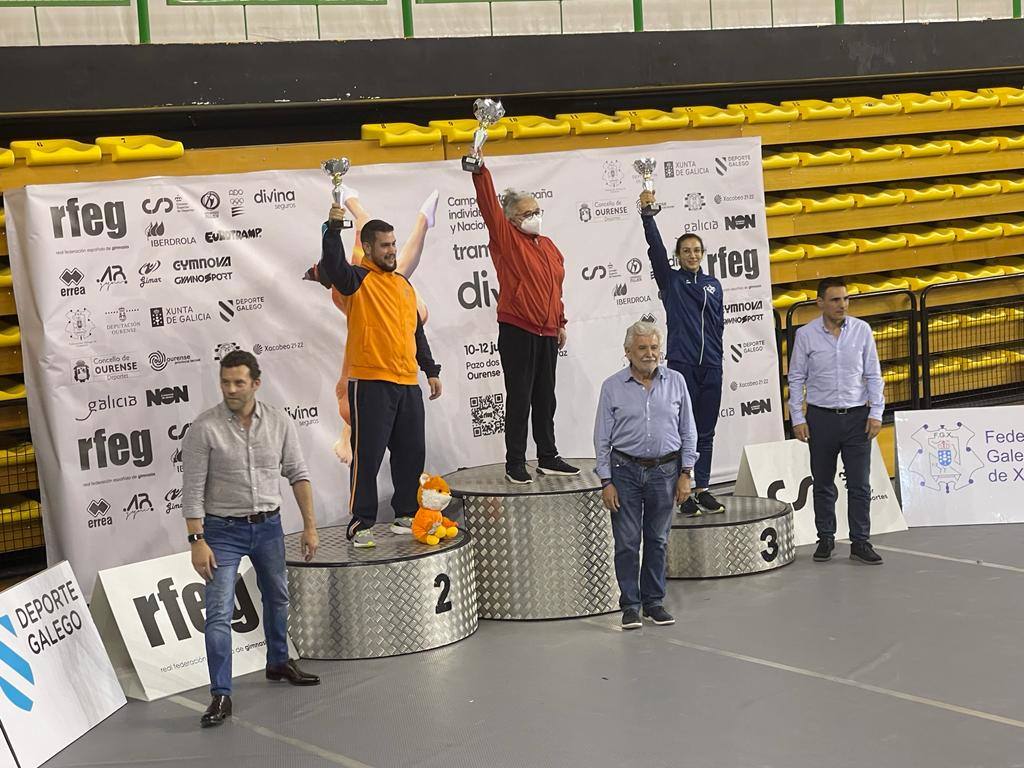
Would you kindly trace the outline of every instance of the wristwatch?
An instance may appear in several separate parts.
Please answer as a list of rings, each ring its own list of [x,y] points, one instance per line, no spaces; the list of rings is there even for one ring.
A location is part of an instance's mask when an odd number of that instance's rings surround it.
[[[201,533],[190,533],[187,538],[189,544],[193,544],[200,540],[204,540],[204,534],[200,532]]]
[[[692,468],[682,468],[680,473],[688,476],[692,478]]]

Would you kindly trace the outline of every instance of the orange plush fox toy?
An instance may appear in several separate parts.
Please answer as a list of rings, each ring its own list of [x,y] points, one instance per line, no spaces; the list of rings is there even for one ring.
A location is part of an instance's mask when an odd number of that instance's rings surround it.
[[[454,537],[459,533],[456,523],[444,517],[441,512],[452,501],[449,487],[443,477],[421,474],[418,493],[419,507],[412,524],[412,534],[418,540],[429,545],[437,545],[441,539]]]

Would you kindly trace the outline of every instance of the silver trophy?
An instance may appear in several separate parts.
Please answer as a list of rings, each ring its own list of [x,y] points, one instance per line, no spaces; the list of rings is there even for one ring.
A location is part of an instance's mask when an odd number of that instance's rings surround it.
[[[477,99],[474,103],[474,115],[479,125],[474,134],[472,153],[462,157],[462,166],[464,171],[476,173],[483,167],[482,148],[488,138],[488,129],[504,117],[505,111],[501,102],[491,99]]]
[[[343,157],[330,159],[323,161],[321,165],[322,170],[330,177],[333,185],[332,194],[332,199],[335,205],[343,208],[342,189],[344,175],[349,171],[351,165],[348,158]],[[341,229],[347,229],[352,228],[353,224],[351,220],[347,219],[342,219]]]
[[[653,176],[656,165],[656,161],[650,157],[644,157],[634,161],[633,167],[642,178],[643,190],[652,193],[654,192]],[[661,212],[662,206],[660,203],[649,204],[642,206],[640,211],[642,216],[654,216]]]

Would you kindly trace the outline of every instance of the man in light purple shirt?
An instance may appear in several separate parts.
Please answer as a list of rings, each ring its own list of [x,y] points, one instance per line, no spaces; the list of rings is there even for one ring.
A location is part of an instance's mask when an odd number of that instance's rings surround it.
[[[836,529],[835,503],[838,495],[835,479],[838,455],[842,454],[848,492],[848,515],[851,545],[850,558],[868,564],[882,564],[882,559],[870,545],[870,469],[871,441],[879,434],[884,406],[884,386],[876,347],[870,326],[860,319],[847,315],[849,302],[845,281],[841,278],[824,278],[818,285],[817,302],[823,316],[797,330],[789,365],[789,410],[795,438],[809,443],[814,505],[818,544],[813,559],[820,563],[831,559]]]
[[[623,629],[633,629],[642,626],[640,609],[648,620],[660,625],[674,624],[674,619],[663,607],[666,565],[665,555],[674,507],[689,497],[693,467],[698,456],[696,449],[697,435],[685,379],[682,374],[661,365],[661,332],[652,324],[638,321],[628,328],[624,345],[629,367],[610,376],[602,385],[594,431],[596,471],[603,484],[603,503],[612,514],[612,526],[615,543],[615,571],[620,590]],[[643,548],[642,563],[640,556],[641,540]]]

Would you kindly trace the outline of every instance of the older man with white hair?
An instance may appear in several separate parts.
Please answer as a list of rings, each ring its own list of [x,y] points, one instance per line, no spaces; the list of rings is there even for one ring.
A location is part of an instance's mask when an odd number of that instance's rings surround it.
[[[566,321],[562,293],[565,270],[563,256],[553,242],[541,234],[543,214],[535,197],[530,193],[506,190],[498,200],[489,170],[482,166],[473,175],[479,209],[489,232],[489,251],[500,285],[497,307],[498,345],[506,389],[505,413],[506,478],[510,483],[525,484],[533,481],[526,467],[527,428],[532,416],[533,437],[537,447],[539,473],[551,475],[576,475],[580,471],[559,457],[554,436],[555,375],[558,352],[566,343]]]
[[[670,625],[676,620],[664,609],[667,543],[674,507],[690,496],[693,468],[697,459],[696,445],[697,437],[687,385],[683,375],[661,364],[663,336],[653,323],[636,322],[627,329],[624,347],[629,366],[606,379],[601,387],[594,434],[596,471],[602,482],[604,504],[612,514],[612,526],[615,543],[615,571],[620,590],[623,630],[642,626],[641,614],[657,625]]]

